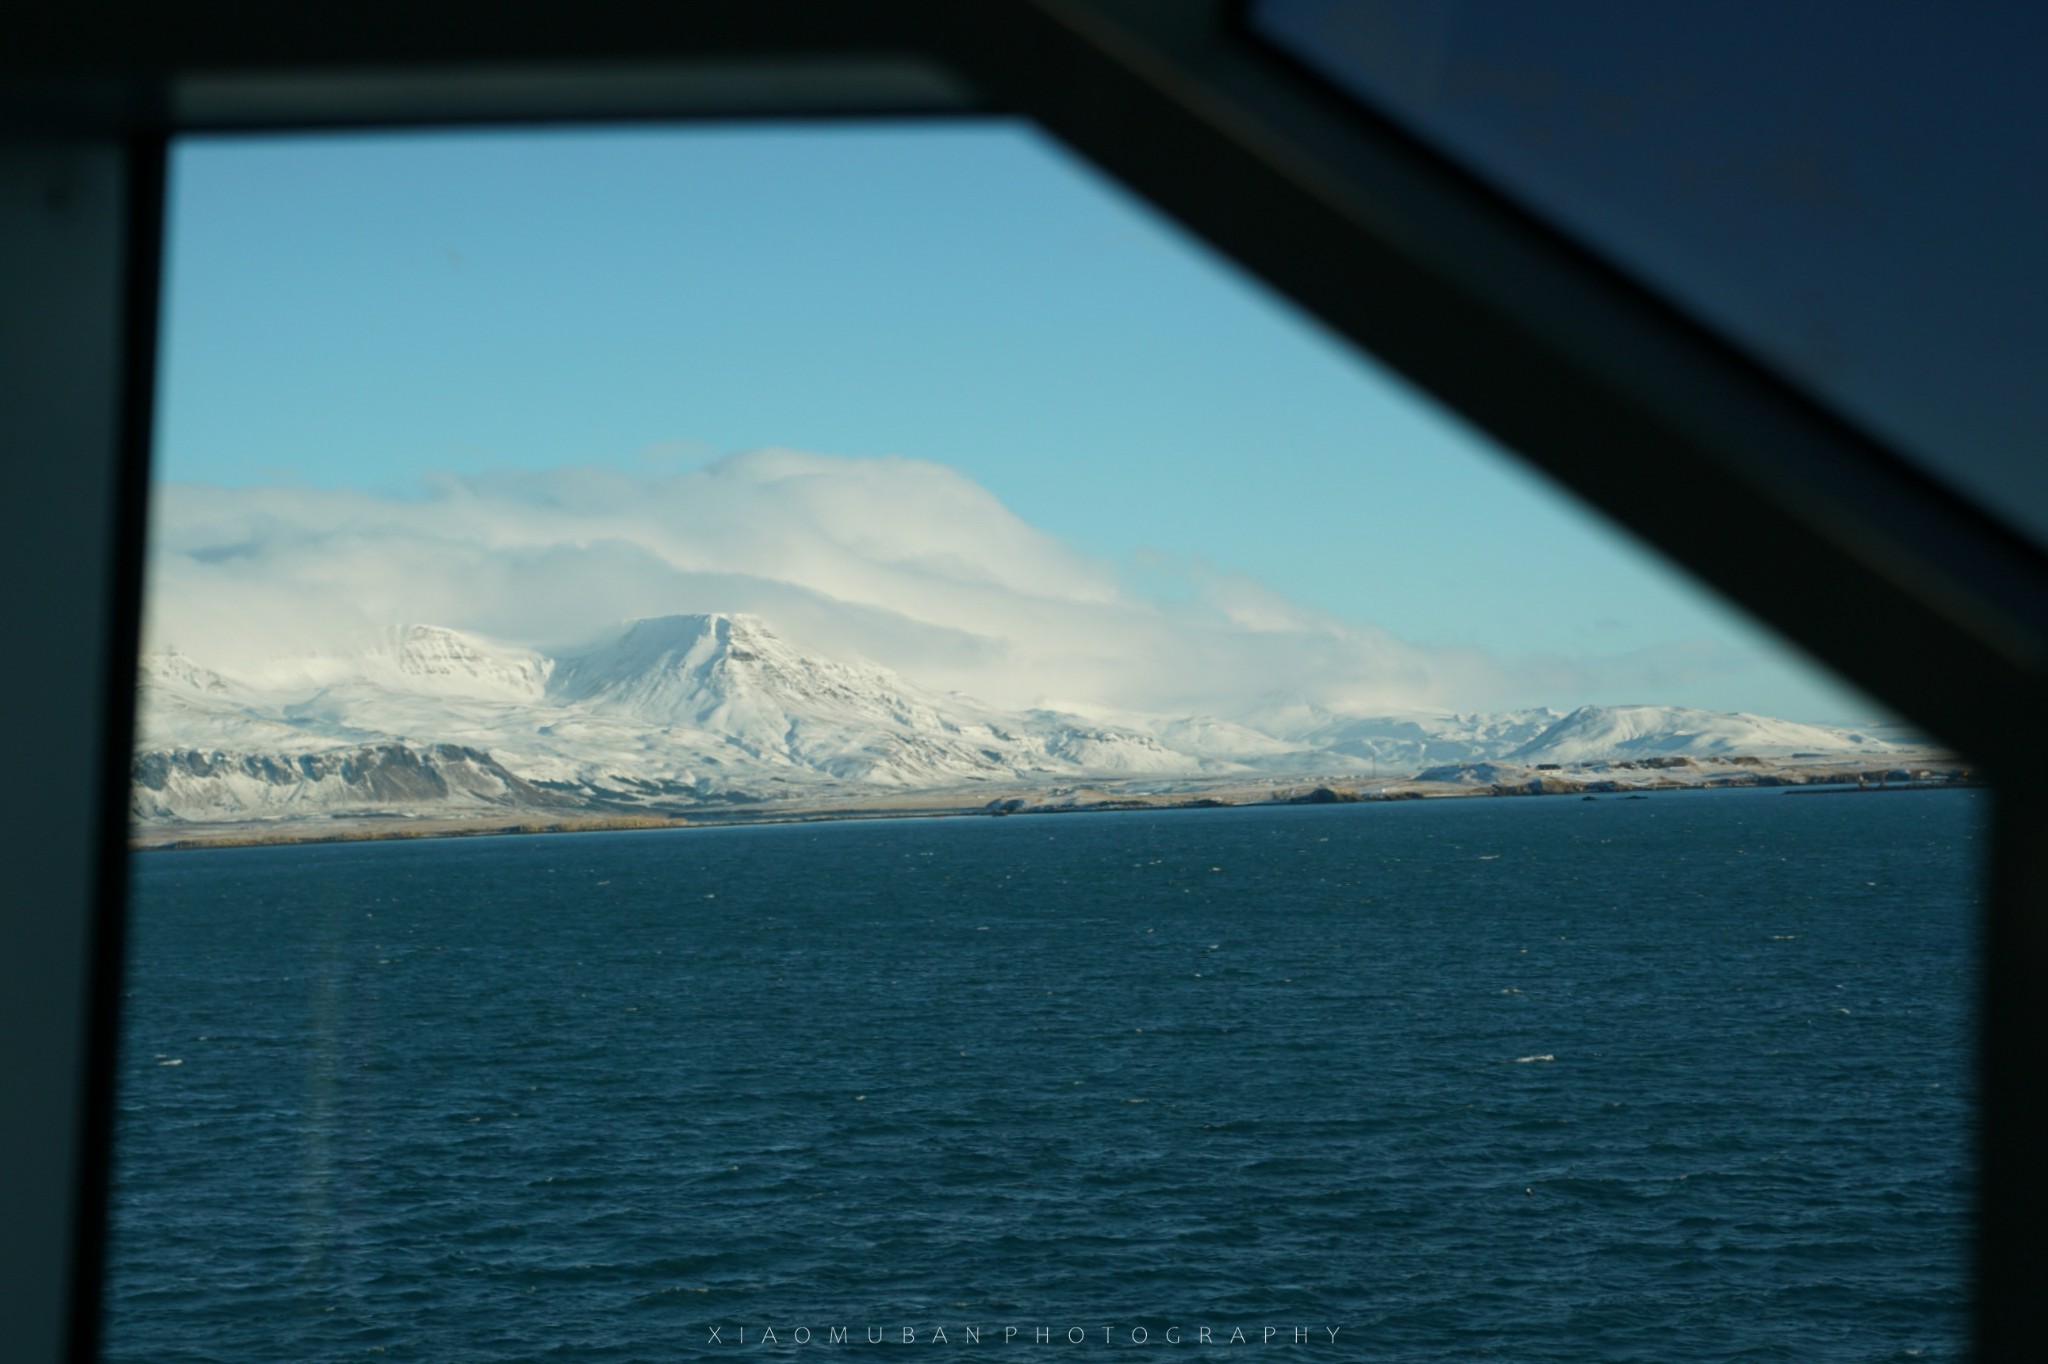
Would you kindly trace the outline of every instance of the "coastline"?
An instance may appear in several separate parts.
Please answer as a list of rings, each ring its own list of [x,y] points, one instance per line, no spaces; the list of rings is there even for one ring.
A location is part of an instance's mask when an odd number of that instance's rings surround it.
[[[913,818],[978,818],[1149,810],[1238,808],[1501,797],[1636,799],[1677,791],[1776,788],[1787,794],[1863,794],[1980,786],[1973,768],[1946,753],[1929,750],[1880,765],[1766,760],[1744,756],[1700,760],[1661,758],[1528,769],[1493,763],[1468,763],[1397,777],[1309,774],[1280,777],[1191,779],[1173,783],[1127,781],[1028,789],[949,789],[879,795],[846,792],[752,805],[726,805],[712,810],[566,813],[505,809],[452,814],[367,810],[249,820],[131,826],[129,852],[167,852],[203,849],[696,828]]]

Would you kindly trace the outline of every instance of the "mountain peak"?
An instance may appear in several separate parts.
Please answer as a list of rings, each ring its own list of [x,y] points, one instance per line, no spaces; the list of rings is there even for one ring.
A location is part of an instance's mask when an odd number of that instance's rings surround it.
[[[878,667],[808,655],[775,634],[760,618],[746,614],[708,613],[637,619],[610,640],[560,662],[550,691],[555,702],[663,731],[715,736],[724,748],[760,762],[894,784],[930,782],[936,773],[975,777],[1003,770],[1001,757],[989,745],[1017,747],[1017,740],[999,738],[962,713],[956,719],[942,702]]]
[[[538,700],[552,665],[540,655],[443,626],[420,623],[392,626],[377,646],[353,665],[353,680],[377,683],[400,690],[506,699]]]
[[[737,640],[760,638],[775,639],[774,633],[760,617],[748,613],[726,612],[703,612],[635,618],[625,623],[621,640],[677,642],[710,639],[722,644]]]
[[[220,674],[200,665],[174,646],[144,653],[140,659],[139,680],[146,685],[177,687],[195,692],[222,695],[230,691],[227,682]]]
[[[707,677],[722,664],[800,663],[802,658],[758,617],[741,613],[712,612],[640,618],[628,622],[621,633],[571,660],[562,680],[574,690],[577,676],[594,692],[626,675],[656,673]]]

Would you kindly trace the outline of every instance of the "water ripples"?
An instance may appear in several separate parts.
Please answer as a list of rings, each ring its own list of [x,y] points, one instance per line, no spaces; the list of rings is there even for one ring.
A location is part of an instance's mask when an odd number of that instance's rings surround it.
[[[436,1361],[716,1358],[704,1331],[770,1325],[883,1325],[1330,1324],[1346,1344],[1297,1350],[1395,1361],[1960,1358],[1965,1325],[1967,1062],[1976,808],[1970,791],[1829,802],[1732,791],[1627,804],[1523,801],[865,824],[153,855],[138,861],[107,1319],[108,1359],[258,1361],[380,1352]]]

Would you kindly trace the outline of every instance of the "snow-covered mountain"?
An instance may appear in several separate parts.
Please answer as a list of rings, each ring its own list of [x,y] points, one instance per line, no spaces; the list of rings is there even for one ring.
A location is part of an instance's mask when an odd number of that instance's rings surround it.
[[[232,680],[176,652],[148,656],[142,669],[136,812],[141,819],[245,818],[302,806],[343,811],[405,801],[362,784],[307,777],[302,792],[282,791],[313,757],[397,747],[419,756],[439,745],[488,755],[527,785],[457,784],[461,800],[495,800],[505,805],[572,800],[606,809],[771,798],[824,790],[958,787],[997,780],[1238,770],[1231,758],[1173,749],[1143,731],[1054,711],[1005,716],[963,698],[930,694],[883,668],[807,655],[750,615],[709,614],[637,620],[591,645],[553,657],[432,626],[402,626],[363,641],[353,650],[281,657]]]
[[[560,661],[547,696],[556,706],[631,723],[684,745],[733,750],[756,763],[874,784],[919,786],[1044,766],[1045,750],[911,686],[885,669],[808,657],[789,645],[754,616],[701,614],[635,621],[620,636]]]
[[[1127,712],[995,711],[965,697],[932,693],[882,667],[807,654],[752,615],[706,614],[636,620],[585,646],[553,655],[428,625],[394,627],[339,651],[281,656],[231,676],[174,651],[147,656],[142,670],[134,812],[143,822],[284,817],[372,811],[418,813],[535,808],[683,810],[700,803],[1113,778],[1181,779],[1317,772],[1398,775],[1436,764],[1508,759],[1525,764],[1681,754],[1884,753],[1896,745],[1885,737],[1755,717],[1655,707],[1588,707],[1567,715],[1544,709],[1485,715],[1350,715],[1277,704],[1236,717],[1165,717]]]

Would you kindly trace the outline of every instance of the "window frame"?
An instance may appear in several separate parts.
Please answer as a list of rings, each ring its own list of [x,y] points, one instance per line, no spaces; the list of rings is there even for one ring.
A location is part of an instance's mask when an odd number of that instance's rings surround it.
[[[2035,761],[2048,753],[2048,557],[1587,250],[1251,38],[1227,0],[748,0],[592,0],[576,8],[516,2],[489,10],[361,0],[347,17],[236,0],[171,0],[135,13],[115,0],[82,0],[62,10],[0,20],[0,567],[41,588],[9,613],[38,648],[0,678],[4,714],[33,718],[19,759],[50,781],[0,787],[0,837],[15,893],[0,920],[0,1014],[17,1064],[0,1081],[0,1334],[25,1362],[96,1356],[126,878],[127,795],[156,344],[166,146],[181,132],[653,120],[1000,113],[1028,117],[1339,333],[1371,352],[1862,688],[1977,760],[1996,782],[1980,1010],[1976,1346],[1981,1360],[2031,1358],[2041,1340],[2048,1271],[2033,1244],[2048,1216],[2048,1175],[2035,1158],[2048,1100],[2033,1082],[2047,1029],[2038,987],[2048,955],[2048,798],[2029,788]],[[1772,554],[1727,554],[1726,525],[1741,525]]]

